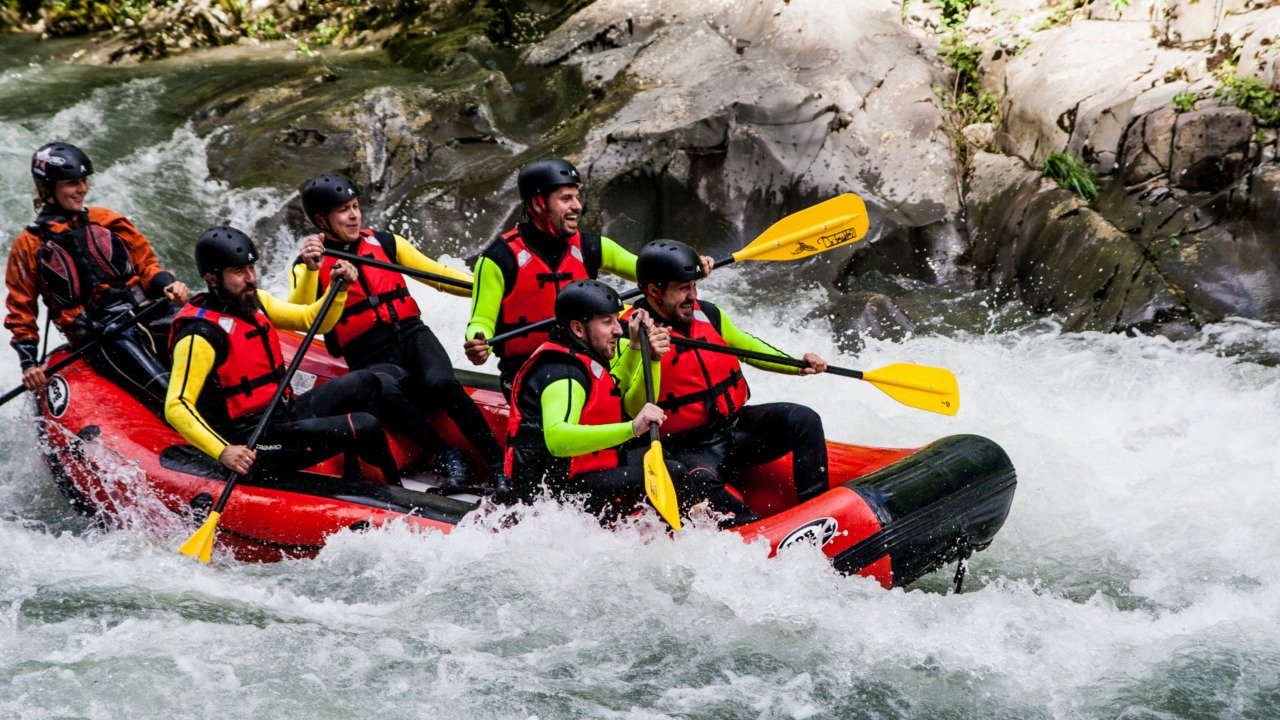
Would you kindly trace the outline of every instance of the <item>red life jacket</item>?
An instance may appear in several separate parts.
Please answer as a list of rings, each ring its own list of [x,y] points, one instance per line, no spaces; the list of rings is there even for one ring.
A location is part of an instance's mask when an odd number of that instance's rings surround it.
[[[218,386],[225,404],[228,419],[232,420],[264,410],[273,396],[286,370],[277,333],[267,316],[259,309],[250,320],[204,307],[210,296],[203,293],[191,299],[176,316],[172,324],[169,343],[171,351],[182,328],[194,322],[204,322],[218,329],[226,338],[225,352],[219,357],[214,369]],[[285,388],[284,401],[290,400],[291,390]]]
[[[340,320],[324,337],[329,354],[339,357],[343,356],[347,347],[379,323],[395,324],[421,315],[419,307],[411,296],[403,275],[397,272],[357,264],[360,280],[348,288],[347,299]],[[392,233],[383,231],[376,232],[367,228],[361,230],[359,240],[339,249],[383,262],[395,262],[395,238]],[[318,291],[329,286],[331,269],[338,260],[325,255],[320,265]]]
[[[522,406],[532,411],[540,406],[540,399],[523,394],[523,383],[527,372],[537,364],[540,358],[557,354],[569,358],[581,365],[591,384],[587,389],[586,398],[579,420],[579,425],[603,425],[627,421],[620,390],[606,367],[593,357],[554,341],[549,340],[537,348],[515,377],[509,410],[508,439],[505,463],[506,472],[510,475],[513,470],[513,450],[511,440],[518,436],[543,438],[542,417],[538,416],[525,418],[521,410]],[[589,471],[616,467],[621,464],[621,453],[617,447],[600,450],[586,455],[571,458],[569,472],[570,476]]]
[[[717,416],[730,418],[746,404],[750,393],[738,359],[730,355],[680,346],[673,344],[661,361],[660,386],[656,404],[666,412],[667,418],[660,427],[662,437],[708,425]],[[696,300],[688,335],[668,325],[673,336],[689,338],[728,347],[718,329],[718,323],[713,323]]]
[[[122,290],[136,273],[126,245],[122,239],[106,227],[88,221],[86,212],[83,218],[73,223],[60,216],[43,214],[27,228],[41,241],[37,254],[37,265],[42,293],[51,308],[62,309],[75,307],[97,300],[111,289]]]
[[[530,249],[524,241],[517,226],[502,236],[515,259],[517,269],[515,284],[502,300],[495,330],[498,334],[553,317],[555,297],[561,288],[573,281],[592,278],[584,259],[580,234],[576,233],[565,241],[568,247],[554,271],[542,256]],[[549,339],[549,331],[527,333],[495,346],[494,351],[499,357],[530,355]]]

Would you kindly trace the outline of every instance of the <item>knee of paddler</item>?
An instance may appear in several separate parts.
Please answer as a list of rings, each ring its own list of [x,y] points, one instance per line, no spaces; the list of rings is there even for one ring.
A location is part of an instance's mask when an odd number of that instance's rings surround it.
[[[360,412],[362,413],[352,413],[348,415],[350,425],[354,431],[356,438],[363,439],[383,434],[383,429],[381,424],[377,418],[372,414]]]

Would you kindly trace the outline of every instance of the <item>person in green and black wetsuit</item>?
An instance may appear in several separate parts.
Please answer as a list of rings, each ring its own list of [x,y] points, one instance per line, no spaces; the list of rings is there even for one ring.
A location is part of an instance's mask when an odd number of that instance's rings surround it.
[[[556,325],[547,341],[537,348],[515,378],[511,408],[506,468],[517,491],[527,499],[542,486],[558,495],[582,495],[586,508],[607,522],[633,510],[645,499],[643,449],[628,452],[627,443],[647,433],[651,422],[662,424],[666,414],[646,400],[641,353],[634,348],[642,325],[650,328],[649,343],[654,358],[661,358],[669,349],[668,331],[655,327],[644,311],[633,313],[628,324],[629,341],[624,339],[618,315],[623,305],[614,290],[594,280],[574,281],[560,292],[555,302]],[[668,463],[683,511],[706,498],[713,508],[731,517],[750,510],[724,490],[721,481],[705,469],[691,472],[677,463]],[[654,374],[660,373],[657,359],[653,361]]]
[[[793,472],[798,499],[805,502],[828,489],[827,449],[821,418],[810,407],[788,402],[747,405],[749,391],[738,359],[730,354],[677,346],[662,359],[661,386],[656,396],[668,419],[660,428],[667,454],[689,466],[707,468],[732,485],[747,467],[763,464],[793,452]],[[637,261],[638,282],[644,295],[631,312],[647,311],[657,325],[669,328],[673,337],[683,337],[745,350],[787,356],[783,351],[739,329],[722,309],[698,296],[697,283],[703,277],[698,254],[690,247],[678,242],[660,239],[644,246]],[[826,371],[827,363],[813,352],[802,356],[809,366],[801,369],[754,360],[746,361],[757,368],[780,373],[810,375]]]
[[[522,168],[516,181],[527,219],[491,243],[476,262],[471,317],[465,332],[464,350],[472,364],[481,365],[487,360],[491,349],[485,338],[553,317],[556,293],[575,280],[594,279],[603,271],[634,281],[636,257],[608,237],[580,232],[578,222],[583,206],[579,190],[582,180],[576,168],[564,159],[550,158],[534,161]],[[509,397],[512,379],[528,357],[549,337],[547,331],[528,333],[492,348],[499,357],[499,369],[504,393]],[[706,274],[711,272],[712,258],[700,258]]]

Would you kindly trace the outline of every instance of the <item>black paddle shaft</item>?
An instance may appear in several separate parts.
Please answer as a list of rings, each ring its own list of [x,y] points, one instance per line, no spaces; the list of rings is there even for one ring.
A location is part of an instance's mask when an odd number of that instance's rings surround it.
[[[108,324],[104,330],[98,337],[78,348],[60,361],[45,369],[46,377],[50,376],[79,360],[87,354],[94,351],[104,343],[117,337],[136,325],[160,315],[156,308],[167,310],[169,306],[168,300],[160,299],[130,318],[119,319]],[[25,391],[25,385],[19,385],[0,397],[0,405],[5,404]]]
[[[653,404],[655,400],[655,391],[652,373],[648,329],[642,322],[639,329],[643,369],[643,376],[645,387],[647,403]],[[659,438],[658,424],[650,421],[649,426],[650,441],[656,442]]]
[[[488,345],[493,346],[528,333],[550,328],[555,322],[556,318],[552,317],[496,335],[492,338],[486,340]],[[625,301],[642,295],[643,291],[639,288],[633,288],[619,294],[620,298]],[[732,256],[714,261],[714,268],[718,268],[732,264],[737,260]]]
[[[368,257],[326,248],[323,254],[338,259],[400,273],[422,279],[468,290],[473,289],[473,283],[439,274],[407,267],[403,265],[385,262]]]
[[[320,326],[327,315],[343,282],[333,282],[330,287],[317,316],[301,342],[291,362],[246,444],[249,450],[253,450],[265,429],[266,425],[301,363]],[[240,476],[236,471],[231,471],[218,501],[212,511],[221,514]]]
[[[741,358],[759,360],[799,368],[810,367],[806,361],[790,357],[758,352],[715,344],[690,338],[679,337],[673,335],[671,339],[672,343],[687,347],[733,355]],[[858,379],[863,379],[863,371],[836,367],[828,365],[826,372],[836,375]]]

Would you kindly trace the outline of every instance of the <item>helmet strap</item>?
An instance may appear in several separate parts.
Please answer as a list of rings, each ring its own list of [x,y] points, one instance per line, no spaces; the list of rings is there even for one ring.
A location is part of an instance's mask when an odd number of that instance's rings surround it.
[[[526,208],[526,213],[535,227],[549,235],[555,236],[555,232],[551,226],[547,210],[545,197],[537,194]]]

